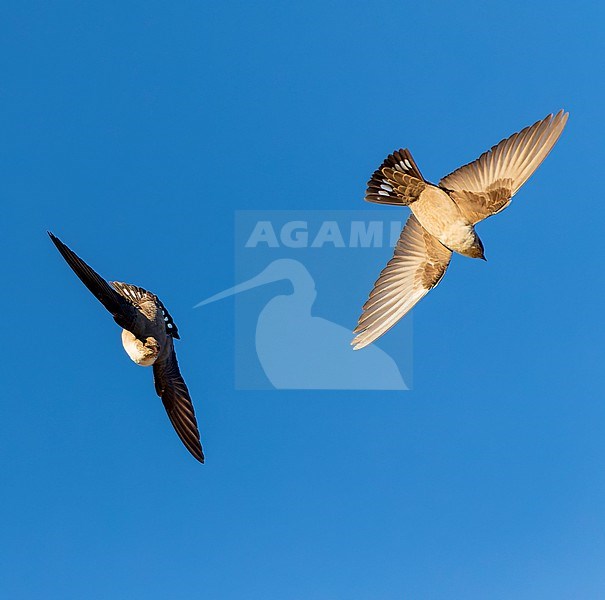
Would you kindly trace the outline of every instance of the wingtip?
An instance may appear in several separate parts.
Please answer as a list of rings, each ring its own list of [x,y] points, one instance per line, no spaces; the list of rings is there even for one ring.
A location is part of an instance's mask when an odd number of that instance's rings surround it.
[[[360,350],[365,347],[372,342],[359,340],[359,335],[350,342],[350,346],[351,345],[353,350],[356,351]]]
[[[202,448],[201,443],[198,443],[197,447],[193,446],[192,448],[189,448],[191,454],[196,460],[202,464],[204,464],[205,460],[205,456]]]
[[[185,447],[191,456],[197,461],[202,464],[206,463],[205,462],[205,457],[202,446],[200,441],[194,442],[193,441],[187,442],[181,438],[181,441],[183,441]],[[179,433],[177,429],[177,434]]]
[[[561,108],[556,114],[552,115],[551,115],[554,121],[562,121],[564,126],[565,125],[568,119],[569,115],[569,111],[565,111],[565,109]]]
[[[46,231],[50,239],[53,243],[60,251],[62,247],[65,247],[65,244],[55,235],[50,231]]]
[[[62,250],[65,246],[61,240],[50,231],[46,231],[51,241],[56,248],[63,254],[63,250]]]

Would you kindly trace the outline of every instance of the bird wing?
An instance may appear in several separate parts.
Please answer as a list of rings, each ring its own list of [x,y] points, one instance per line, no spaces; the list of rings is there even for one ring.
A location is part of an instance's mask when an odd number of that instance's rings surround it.
[[[393,257],[381,273],[365,305],[355,330],[356,336],[351,343],[355,349],[360,349],[373,342],[399,321],[405,314],[441,280],[450,262],[452,252],[424,229],[414,215],[410,215],[403,229],[395,249]]]
[[[427,185],[408,149],[401,149],[390,154],[373,174],[367,185],[365,200],[374,203],[394,205],[408,205],[417,200],[421,192]]]
[[[174,428],[184,445],[195,458],[203,464],[204,456],[200,440],[200,436],[193,406],[188,389],[180,372],[171,336],[167,336],[167,343],[171,346],[164,358],[156,361],[153,365],[154,381],[156,392],[161,398],[169,418]]]
[[[131,303],[121,295],[105,280],[54,235],[48,232],[52,241],[68,264],[78,277],[90,291],[112,315],[114,319],[119,326],[137,335],[141,327],[140,322],[141,315]]]
[[[561,110],[555,115],[551,114],[542,120],[501,141],[474,161],[455,170],[440,181],[439,186],[448,190],[469,222],[474,224],[506,208],[512,197],[540,165],[552,149],[560,136],[567,122],[568,114]]]

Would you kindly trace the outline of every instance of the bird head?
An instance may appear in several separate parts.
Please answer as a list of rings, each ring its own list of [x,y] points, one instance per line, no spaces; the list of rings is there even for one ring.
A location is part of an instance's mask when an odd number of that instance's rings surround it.
[[[484,254],[484,248],[482,243],[479,237],[475,234],[472,245],[463,253],[472,258],[478,258],[483,260],[487,260]]]

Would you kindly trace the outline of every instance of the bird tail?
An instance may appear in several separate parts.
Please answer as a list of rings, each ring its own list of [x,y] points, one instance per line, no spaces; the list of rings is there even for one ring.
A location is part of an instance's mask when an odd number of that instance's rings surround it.
[[[410,204],[416,200],[427,184],[419,170],[409,150],[401,149],[389,155],[373,174],[367,185],[365,200],[369,202],[401,206]]]

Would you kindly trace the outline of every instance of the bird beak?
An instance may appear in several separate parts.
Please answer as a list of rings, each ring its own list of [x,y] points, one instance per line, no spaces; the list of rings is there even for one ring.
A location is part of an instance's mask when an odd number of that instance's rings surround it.
[[[225,298],[280,279],[283,277],[273,277],[266,269],[258,275],[250,279],[225,290],[210,297],[200,302],[193,307],[196,308],[221,300]]]

